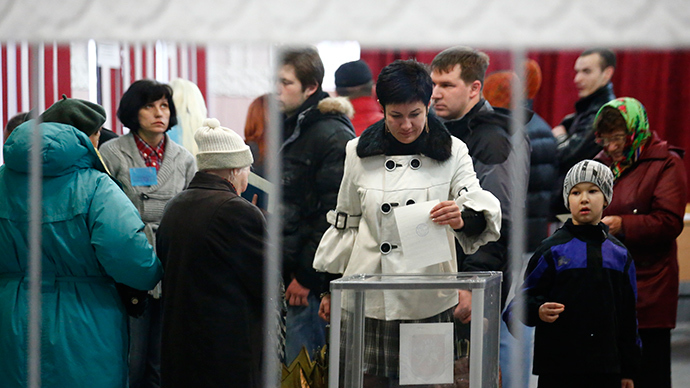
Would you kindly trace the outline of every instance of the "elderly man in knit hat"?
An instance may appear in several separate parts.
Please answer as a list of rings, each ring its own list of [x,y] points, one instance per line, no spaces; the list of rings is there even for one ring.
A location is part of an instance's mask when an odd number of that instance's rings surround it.
[[[166,208],[157,233],[156,248],[166,270],[163,283],[164,307],[161,374],[162,385],[166,387],[217,386],[260,387],[260,363],[263,339],[263,254],[266,229],[264,217],[258,208],[239,195],[247,188],[249,170],[253,160],[250,150],[239,135],[229,129],[222,127],[217,119],[207,119],[195,133],[195,140],[198,146],[197,163],[199,168],[188,188],[171,199]]]
[[[351,120],[354,127],[356,136],[360,136],[363,131],[368,127],[383,118],[383,114],[379,105],[373,95],[374,85],[371,71],[368,65],[361,59],[356,61],[348,62],[342,65],[336,70],[335,75],[336,94],[340,96],[348,97],[354,108],[355,113]]]

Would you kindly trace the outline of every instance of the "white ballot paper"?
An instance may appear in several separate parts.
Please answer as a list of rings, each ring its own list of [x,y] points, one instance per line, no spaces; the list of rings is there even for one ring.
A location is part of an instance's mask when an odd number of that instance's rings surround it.
[[[405,268],[409,271],[448,261],[452,259],[450,244],[447,232],[448,226],[435,224],[430,217],[430,211],[440,201],[434,200],[396,208],[394,213],[403,251]]]
[[[431,384],[450,384],[454,383],[453,338],[453,322],[445,323],[432,323],[400,324],[400,385]]]

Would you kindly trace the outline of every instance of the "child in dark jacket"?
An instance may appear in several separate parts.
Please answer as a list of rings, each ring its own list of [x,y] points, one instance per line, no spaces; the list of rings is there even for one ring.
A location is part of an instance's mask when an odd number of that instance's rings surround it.
[[[533,373],[539,376],[538,388],[589,387],[633,388],[633,374],[639,363],[641,345],[637,332],[636,305],[636,279],[633,261],[624,245],[608,233],[608,227],[601,222],[603,209],[611,202],[613,181],[612,171],[603,164],[590,160],[584,160],[572,167],[565,178],[563,195],[565,204],[573,216],[550,237],[544,240],[530,260],[522,287],[502,317],[509,325],[518,300],[523,301],[525,310],[520,318],[527,326],[536,326]]]

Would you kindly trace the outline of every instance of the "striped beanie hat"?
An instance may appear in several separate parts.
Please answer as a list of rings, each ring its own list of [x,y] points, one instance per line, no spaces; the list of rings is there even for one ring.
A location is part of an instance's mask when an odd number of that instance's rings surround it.
[[[573,187],[582,182],[589,182],[597,185],[602,192],[608,204],[611,203],[613,192],[613,173],[607,166],[599,162],[592,160],[583,160],[572,167],[568,172],[565,178],[563,186],[563,197],[566,208],[569,208],[568,196]]]

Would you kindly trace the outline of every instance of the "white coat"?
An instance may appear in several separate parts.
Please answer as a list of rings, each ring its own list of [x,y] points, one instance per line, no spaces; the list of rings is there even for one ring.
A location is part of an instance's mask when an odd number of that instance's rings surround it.
[[[314,266],[317,270],[346,276],[356,274],[438,274],[458,272],[452,237],[456,237],[465,252],[471,254],[485,243],[498,240],[501,221],[500,203],[493,195],[480,187],[466,145],[458,139],[450,136],[439,120],[430,120],[431,128],[426,147],[434,147],[439,141],[452,142],[447,159],[435,157],[438,152],[434,151],[411,155],[386,156],[382,121],[371,127],[359,138],[353,139],[347,144],[344,177],[340,188],[335,212],[360,217],[359,222],[349,222],[350,227],[340,228],[332,225],[323,236],[314,259]],[[451,255],[444,262],[417,269],[406,269],[405,249],[401,243],[394,215],[394,208],[432,200],[455,200],[461,209],[470,209],[484,213],[487,225],[482,233],[471,237],[448,228]],[[401,319],[420,319],[435,315],[457,304],[457,291],[402,291],[366,292],[366,317],[388,320]],[[394,247],[386,254],[382,254],[382,246],[385,242]],[[382,210],[383,204],[393,204],[392,210],[386,214]],[[386,168],[386,164],[391,159],[395,164],[395,169]],[[370,141],[374,144],[358,144]],[[335,222],[332,214],[329,221]]]

